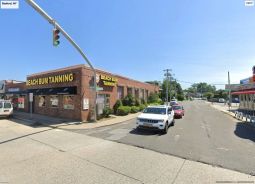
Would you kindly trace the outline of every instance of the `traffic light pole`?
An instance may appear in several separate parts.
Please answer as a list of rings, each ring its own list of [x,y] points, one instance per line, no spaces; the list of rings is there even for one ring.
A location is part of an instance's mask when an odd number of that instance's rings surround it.
[[[97,121],[96,101],[97,97],[96,80],[96,72],[95,68],[94,68],[89,60],[83,52],[82,50],[74,41],[65,31],[55,20],[51,17],[37,4],[32,0],[26,0],[27,3],[33,8],[41,15],[51,24],[62,33],[62,34],[76,49],[81,55],[83,58],[87,63],[93,71],[94,79],[94,90],[95,94],[94,103],[94,120]]]

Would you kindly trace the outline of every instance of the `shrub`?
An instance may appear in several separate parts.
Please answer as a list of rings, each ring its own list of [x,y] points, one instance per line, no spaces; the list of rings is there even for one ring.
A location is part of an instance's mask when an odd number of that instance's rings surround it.
[[[124,115],[128,115],[130,113],[131,109],[131,107],[127,106],[120,106],[117,110],[117,115],[124,116]]]
[[[136,98],[135,101],[135,106],[140,106],[141,103],[140,103],[139,99]]]
[[[123,105],[121,100],[117,100],[113,107],[114,114],[118,113],[117,112],[117,109],[121,106]]]
[[[135,104],[135,98],[130,94],[129,94],[122,100],[122,104],[125,106],[134,106]]]
[[[145,109],[147,107],[145,105],[141,104],[139,107],[140,112],[141,111]]]
[[[148,105],[155,106],[160,105],[162,104],[156,103],[149,103]]]
[[[184,95],[178,94],[177,97],[178,102],[179,101],[183,101],[184,99]]]
[[[140,111],[140,107],[134,106],[132,106],[131,109],[131,113],[136,113]]]
[[[140,101],[141,101],[141,104],[145,104],[146,103],[144,99],[142,97]]]
[[[160,96],[156,93],[150,93],[150,95],[148,97],[148,103],[158,103],[159,100],[162,100],[158,97]],[[161,102],[160,101],[160,103],[161,103]]]
[[[103,113],[102,116],[105,117],[110,117],[108,116],[114,112],[111,111],[113,110],[108,107],[107,107],[103,109]]]

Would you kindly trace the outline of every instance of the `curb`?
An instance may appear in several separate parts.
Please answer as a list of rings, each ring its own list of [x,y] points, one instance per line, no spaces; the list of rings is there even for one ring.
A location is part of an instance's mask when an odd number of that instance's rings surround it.
[[[97,128],[105,127],[114,125],[122,123],[126,121],[128,121],[132,119],[134,119],[138,116],[134,117],[132,117],[131,119],[131,117],[124,120],[119,121],[115,123],[109,124],[105,124],[97,127],[85,128],[83,129],[88,129],[86,130]],[[87,123],[83,123],[81,124],[85,124]]]
[[[255,128],[255,123],[248,122],[246,118],[246,120],[243,119],[246,117],[239,118],[241,117],[237,116],[239,117],[235,116],[235,113],[220,109],[215,107],[211,105],[211,107],[212,107],[230,116],[237,120],[238,120],[249,125],[250,125],[250,126]]]

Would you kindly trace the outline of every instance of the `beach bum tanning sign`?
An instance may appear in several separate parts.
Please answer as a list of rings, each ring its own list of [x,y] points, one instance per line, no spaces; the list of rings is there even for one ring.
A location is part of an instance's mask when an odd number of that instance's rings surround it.
[[[28,86],[43,85],[51,84],[60,83],[72,82],[74,79],[74,74],[72,73],[67,73],[69,74],[64,74],[52,76],[36,78],[31,79],[27,79],[26,85]]]
[[[100,75],[100,79],[103,83],[104,86],[116,86],[118,80],[116,80],[118,79],[110,76],[102,75]]]

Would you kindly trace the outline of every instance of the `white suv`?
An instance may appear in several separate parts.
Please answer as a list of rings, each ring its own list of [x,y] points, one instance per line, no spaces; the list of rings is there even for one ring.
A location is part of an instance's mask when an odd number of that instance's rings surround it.
[[[167,106],[163,105],[164,106],[150,106],[144,109],[143,113],[138,116],[136,124],[137,124],[137,128],[148,128],[161,130],[163,133],[167,133],[169,125],[171,125],[173,126],[175,122],[174,119],[174,112],[171,106]]]

